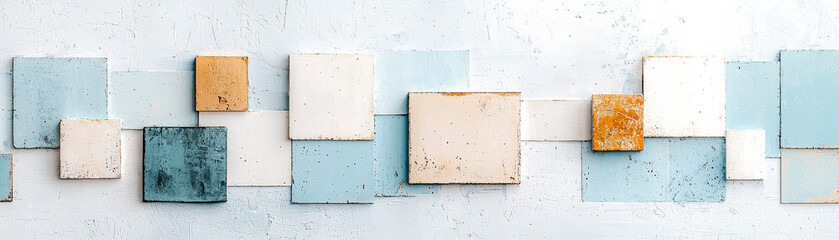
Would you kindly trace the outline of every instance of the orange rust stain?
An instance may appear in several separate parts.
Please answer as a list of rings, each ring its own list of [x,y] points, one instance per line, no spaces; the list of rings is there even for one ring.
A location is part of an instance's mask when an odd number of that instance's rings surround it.
[[[248,57],[242,57],[198,56],[196,59],[196,96],[196,111],[248,111]]]
[[[444,93],[439,93],[446,96],[464,96],[476,94],[489,94],[501,96],[518,96],[522,93],[518,92],[448,92]]]
[[[643,106],[644,100],[642,94],[602,94],[592,96],[592,142],[594,151],[638,151],[643,150]]]

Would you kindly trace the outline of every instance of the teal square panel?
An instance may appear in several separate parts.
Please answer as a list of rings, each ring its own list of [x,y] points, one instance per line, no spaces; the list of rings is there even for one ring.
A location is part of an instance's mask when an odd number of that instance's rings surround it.
[[[374,165],[375,187],[375,195],[385,197],[405,197],[414,196],[420,194],[431,194],[438,191],[439,186],[435,185],[414,185],[408,184],[408,118],[404,115],[397,116],[375,116],[375,133],[374,140],[375,150]]]
[[[298,141],[294,140],[292,144],[292,203],[372,203],[374,196],[373,164],[374,146],[373,141]]]
[[[143,175],[144,201],[167,202],[224,202],[227,198],[227,129],[223,127],[198,127],[188,128],[168,127],[158,128],[144,128],[144,170]]]
[[[109,85],[110,117],[121,119],[123,123],[122,129],[142,129],[146,127],[164,126],[173,127],[186,127],[197,126],[198,120],[198,114],[195,110],[195,73],[186,71],[180,72],[111,72]]]
[[[839,112],[835,111],[839,106],[839,55],[839,51],[831,50],[785,50],[780,53],[781,70],[781,148],[839,148]]]
[[[582,199],[586,202],[720,202],[725,200],[725,138],[646,138],[644,151],[634,152],[594,152],[590,142],[583,143],[582,152]]]
[[[13,159],[11,154],[0,154],[0,202],[8,202],[12,201],[13,197]]]
[[[468,89],[469,67],[469,50],[455,50],[441,51],[383,51],[375,54],[375,96],[374,102],[375,114],[408,114],[408,92],[440,92],[463,91]]]
[[[64,118],[87,119],[102,119],[108,117],[107,98],[107,59],[103,58],[24,58],[18,57],[13,60],[13,101],[14,114],[13,135],[15,148],[59,148],[59,121]]]
[[[731,130],[751,130],[762,129],[766,132],[765,143],[767,157],[780,157],[780,73],[779,62],[729,62],[726,68],[726,129]]]

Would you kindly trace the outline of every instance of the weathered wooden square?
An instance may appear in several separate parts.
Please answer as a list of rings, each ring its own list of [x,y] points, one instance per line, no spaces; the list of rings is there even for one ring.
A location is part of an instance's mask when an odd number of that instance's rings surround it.
[[[13,199],[13,158],[11,154],[0,154],[0,202],[11,202]]]
[[[108,81],[107,59],[103,58],[26,58],[16,57],[14,61],[13,96],[14,114],[13,135],[15,148],[59,148],[59,120],[66,118],[89,119],[97,119],[108,118],[107,79]]]
[[[409,183],[414,184],[452,184],[456,183],[475,184],[516,184],[520,182],[520,93],[439,93],[424,92],[409,94]]]
[[[374,56],[367,54],[292,54],[290,58],[289,83],[290,138],[297,140],[373,140],[374,133]]]
[[[726,130],[726,178],[729,180],[762,180],[764,173],[765,149],[765,132],[761,129],[755,130]]]
[[[100,179],[121,178],[121,120],[117,119],[62,119],[60,123],[60,179]]]
[[[592,95],[592,142],[594,151],[639,151],[644,149],[643,122],[644,98],[642,94],[602,94],[602,95]]]
[[[375,118],[375,136],[374,143],[375,147],[374,162],[375,190],[376,196],[389,197],[403,197],[414,196],[420,194],[429,194],[437,192],[440,186],[435,185],[426,185],[408,184],[408,117],[404,115],[394,116],[377,115]]]
[[[291,186],[291,141],[288,136],[288,111],[255,111],[251,112],[200,112],[199,122],[200,126],[223,126],[227,128],[228,154],[228,186]]]
[[[374,148],[374,141],[312,141],[294,140],[292,144],[292,162],[293,166],[292,203],[372,203],[374,196],[373,162]]]
[[[110,117],[123,120],[123,129],[142,129],[146,127],[160,126],[177,127],[189,127],[196,126],[198,122],[198,114],[195,110],[195,72],[181,71],[179,72],[111,72],[109,85]]]
[[[781,67],[781,74],[780,78],[781,92],[780,140],[782,148],[839,148],[839,114],[836,110],[839,106],[839,82],[837,78],[839,74],[839,51],[835,50],[785,50],[780,53]]]
[[[197,56],[196,61],[195,84],[195,111],[248,111],[248,57],[240,57],[205,56]]]
[[[456,91],[468,89],[469,71],[469,50],[433,50],[431,51],[387,51],[377,52],[375,58],[375,114],[408,114],[408,93],[424,91]]]
[[[761,129],[765,130],[765,156],[775,158],[780,157],[780,74],[779,62],[728,62],[726,66],[726,128],[730,130],[738,130]]]
[[[152,127],[144,129],[144,160],[143,173],[144,201],[177,202],[224,202],[227,198],[227,129],[223,127],[200,127],[186,128]]]
[[[590,100],[524,100],[522,104],[521,134],[522,140],[537,141],[584,141],[592,139],[592,118],[591,109],[592,105]]]
[[[839,149],[782,149],[781,154],[781,203],[839,203]]]
[[[723,137],[725,133],[726,99],[726,88],[725,63],[722,58],[706,57],[664,57],[655,56],[643,58],[643,92],[645,100],[644,107],[644,136],[649,137]]]

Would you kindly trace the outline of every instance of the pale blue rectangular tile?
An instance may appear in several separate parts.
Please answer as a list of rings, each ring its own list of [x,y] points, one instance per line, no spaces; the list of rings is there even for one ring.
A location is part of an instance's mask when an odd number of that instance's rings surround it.
[[[839,111],[835,111],[839,106],[839,68],[839,51],[817,50],[785,50],[780,53],[781,68],[781,146],[785,148],[832,148],[839,147],[839,123]]]
[[[780,62],[729,62],[726,68],[726,128],[730,130],[743,130],[764,129],[766,134],[765,141],[766,157],[780,157]]]
[[[373,164],[374,146],[373,141],[292,141],[292,203],[372,203],[374,196]]]
[[[13,106],[12,97],[13,93],[12,74],[0,74],[0,153],[7,153],[11,151],[12,145],[13,128],[12,124],[13,120]]]
[[[13,62],[13,101],[14,114],[13,135],[15,148],[58,148],[59,122],[61,118],[93,119],[108,118],[107,96],[107,59],[103,58],[26,58],[16,57]]]
[[[122,129],[142,129],[146,127],[164,126],[175,127],[182,127],[197,126],[198,114],[195,110],[195,72],[182,71],[180,72],[112,72],[109,84],[110,117],[122,119]]]
[[[223,127],[195,127],[189,128],[171,127],[158,128],[144,128],[144,148],[143,177],[144,201],[167,202],[224,202],[227,198],[227,129]]]
[[[374,138],[375,152],[374,162],[375,192],[375,196],[392,197],[402,197],[415,196],[419,194],[431,194],[438,191],[439,186],[435,185],[412,185],[408,184],[408,118],[404,115],[397,116],[375,116],[375,134]]]
[[[249,78],[249,109],[254,110],[288,110],[288,94],[289,90],[288,79],[288,70],[281,70],[276,67],[266,64],[255,57],[250,57]]]
[[[717,202],[725,200],[725,143],[723,138],[646,138],[645,143],[645,150],[638,152],[593,152],[590,141],[582,144],[582,176],[583,180],[582,193],[583,202],[663,202],[667,201],[682,202]]]
[[[782,149],[781,166],[781,203],[839,203],[839,171],[839,150],[835,149]]]
[[[375,54],[375,114],[407,114],[408,108],[408,92],[415,92],[432,91],[436,92],[457,91],[464,91],[468,89],[469,67],[469,50],[449,50],[445,51],[383,51]]]
[[[13,195],[12,169],[13,165],[13,159],[11,154],[2,154],[0,157],[0,202],[12,201]]]

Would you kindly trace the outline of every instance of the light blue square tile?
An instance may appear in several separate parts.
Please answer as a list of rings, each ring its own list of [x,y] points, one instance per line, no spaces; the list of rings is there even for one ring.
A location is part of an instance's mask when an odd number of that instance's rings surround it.
[[[646,138],[644,151],[636,152],[593,152],[591,142],[582,143],[582,175],[583,179],[582,194],[583,202],[718,202],[725,200],[725,143],[723,138]]]
[[[109,84],[110,117],[122,119],[122,129],[142,129],[146,127],[164,126],[175,127],[184,127],[197,126],[198,114],[195,110],[195,72],[181,71],[183,72],[112,72]]]
[[[90,119],[100,119],[108,117],[107,96],[107,59],[103,58],[23,58],[14,58],[13,96],[14,114],[13,135],[15,148],[57,148],[59,144],[58,140],[60,119],[65,118]]]
[[[780,157],[780,62],[729,62],[726,68],[726,128],[730,130],[747,130],[764,129],[766,134],[765,141],[766,157]]]
[[[451,51],[383,51],[375,54],[375,114],[408,114],[408,93],[413,92],[434,91],[432,92],[463,91],[468,90],[469,66],[469,50],[453,50]]]
[[[249,78],[249,110],[288,110],[289,89],[288,80],[288,70],[280,70],[275,66],[268,65],[256,57],[250,57]]]
[[[12,177],[13,159],[11,154],[0,154],[0,202],[12,201],[13,197],[13,186]]]
[[[372,203],[374,196],[373,164],[374,146],[373,141],[292,141],[292,203]]]
[[[438,191],[439,186],[435,185],[414,185],[408,184],[408,118],[404,115],[398,116],[375,116],[375,134],[374,138],[375,152],[374,162],[375,192],[375,196],[392,197],[402,197],[415,196],[419,194],[432,194]]]
[[[782,148],[834,148],[839,147],[839,112],[835,111],[839,106],[839,64],[839,51],[815,50],[786,50],[781,52],[781,144]]]
[[[13,120],[13,106],[12,97],[13,93],[12,74],[0,74],[0,153],[7,153],[11,151],[12,145],[13,128],[12,124]]]
[[[781,203],[839,203],[839,171],[839,150],[835,149],[782,149],[781,166]]]
[[[227,131],[226,127],[158,128],[144,128],[144,148],[143,177],[144,201],[167,202],[224,202],[227,198]]]

